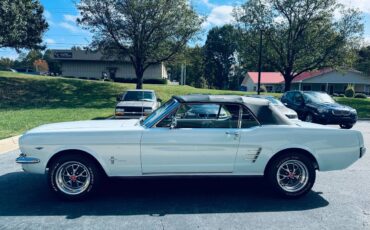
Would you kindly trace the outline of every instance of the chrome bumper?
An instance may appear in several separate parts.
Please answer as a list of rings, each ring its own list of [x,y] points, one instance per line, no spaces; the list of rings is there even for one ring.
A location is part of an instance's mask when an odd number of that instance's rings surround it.
[[[37,158],[33,157],[28,157],[24,154],[19,154],[21,155],[17,158],[16,159],[16,163],[23,164],[36,164],[40,162],[41,161]]]

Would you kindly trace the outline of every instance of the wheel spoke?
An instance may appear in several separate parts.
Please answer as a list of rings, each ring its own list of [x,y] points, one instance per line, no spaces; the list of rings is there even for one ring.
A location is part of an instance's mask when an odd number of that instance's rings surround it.
[[[308,172],[307,168],[301,161],[295,160],[289,160],[285,162],[278,168],[277,175],[278,184],[286,191],[291,192],[299,191],[301,189],[305,186],[306,186],[308,179]]]
[[[56,184],[59,189],[63,192],[67,194],[74,195],[79,194],[83,192],[87,189],[90,184],[90,173],[85,165],[81,164],[80,162],[70,161],[71,162],[66,162],[60,166],[57,170],[56,174]]]

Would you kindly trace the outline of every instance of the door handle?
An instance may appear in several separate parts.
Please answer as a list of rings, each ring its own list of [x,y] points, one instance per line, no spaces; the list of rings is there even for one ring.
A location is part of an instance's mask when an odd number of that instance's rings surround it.
[[[240,136],[239,135],[239,133],[237,132],[229,132],[229,131],[225,133],[228,135],[234,135],[236,137]]]

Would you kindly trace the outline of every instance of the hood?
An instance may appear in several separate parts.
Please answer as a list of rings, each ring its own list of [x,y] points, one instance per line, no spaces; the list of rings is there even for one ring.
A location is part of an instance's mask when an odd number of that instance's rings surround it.
[[[36,133],[69,132],[73,132],[96,131],[107,131],[135,129],[139,129],[142,127],[136,123],[140,120],[136,119],[129,120],[98,120],[80,121],[70,122],[54,123],[40,126],[33,129],[26,133]]]
[[[317,108],[318,107],[325,108],[333,110],[353,110],[353,108],[349,106],[344,105],[337,103],[310,103],[309,105],[313,106]]]
[[[286,115],[297,115],[297,113],[293,110],[284,106],[277,105],[276,108],[282,113]]]
[[[117,107],[147,107],[154,108],[157,103],[158,102],[152,101],[123,101],[119,102],[116,106]]]

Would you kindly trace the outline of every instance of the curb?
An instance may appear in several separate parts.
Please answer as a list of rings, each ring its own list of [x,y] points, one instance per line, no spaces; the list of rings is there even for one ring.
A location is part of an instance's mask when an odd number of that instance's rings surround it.
[[[13,151],[19,148],[18,141],[18,140],[20,136],[16,136],[1,140],[0,141],[0,154],[6,153],[12,151]]]
[[[370,121],[370,118],[359,118],[358,121]]]

